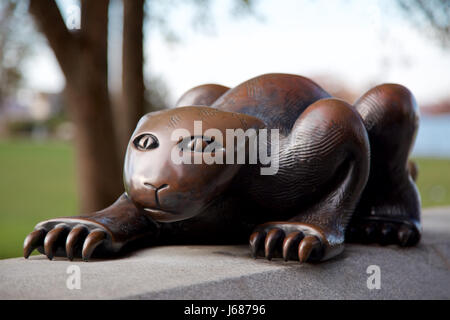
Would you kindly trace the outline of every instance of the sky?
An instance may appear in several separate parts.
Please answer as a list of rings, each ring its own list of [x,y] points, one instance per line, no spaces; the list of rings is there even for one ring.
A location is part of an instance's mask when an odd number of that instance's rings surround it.
[[[192,28],[193,8],[186,4],[176,6],[167,16],[168,21],[181,40],[175,43],[167,42],[158,30],[146,23],[144,30],[144,53],[145,59],[144,74],[147,79],[151,73],[164,80],[169,90],[171,104],[188,89],[202,83],[218,83],[229,86],[234,86],[252,77],[269,72],[292,73],[310,77],[325,76],[340,81],[362,94],[372,86],[385,82],[396,82],[407,86],[415,95],[420,104],[427,104],[450,95],[450,49],[443,49],[404,19],[392,4],[393,0],[370,0],[366,1],[348,0],[260,0],[256,2],[255,9],[256,14],[237,18],[230,13],[230,0],[215,0],[211,8],[212,27],[200,32]],[[29,87],[44,91],[56,92],[64,88],[64,80],[51,50],[44,45],[42,50],[27,63],[26,74]],[[109,43],[110,47],[110,86],[114,89],[120,88],[120,8],[111,11]],[[71,14],[76,0],[59,0],[58,4],[66,20]]]

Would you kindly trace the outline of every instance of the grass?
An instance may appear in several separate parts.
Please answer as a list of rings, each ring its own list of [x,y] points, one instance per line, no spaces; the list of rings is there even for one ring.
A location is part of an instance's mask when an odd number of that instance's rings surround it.
[[[412,159],[417,163],[419,171],[417,183],[421,195],[422,207],[443,206],[450,206],[450,159],[419,158]]]
[[[0,259],[21,256],[23,240],[37,222],[50,218],[74,215],[78,214],[75,167],[73,157],[73,149],[70,144],[56,141],[34,142],[26,140],[9,140],[0,142]],[[418,185],[422,198],[423,207],[450,205],[450,159],[439,159],[417,158],[416,161],[419,167],[419,174]]]
[[[41,143],[19,140],[0,141],[0,258],[22,256],[22,246],[24,238],[33,228],[36,223],[42,220],[54,217],[75,215],[77,211],[77,199],[75,187],[75,174],[72,147],[67,143],[46,141]]]

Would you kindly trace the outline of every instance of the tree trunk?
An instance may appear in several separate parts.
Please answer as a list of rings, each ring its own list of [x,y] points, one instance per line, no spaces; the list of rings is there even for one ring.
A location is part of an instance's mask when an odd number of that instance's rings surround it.
[[[119,108],[118,116],[119,124],[121,153],[124,154],[126,147],[131,135],[135,128],[138,121],[145,113],[144,100],[144,95],[143,58],[143,26],[144,0],[135,0],[131,1],[125,0],[123,2],[124,17],[123,24],[122,79],[122,102]]]
[[[123,191],[121,170],[109,99],[107,79],[107,46],[108,0],[82,0],[81,30],[71,34],[67,29],[54,1],[31,0],[29,10],[34,16],[52,48],[66,78],[66,91],[69,111],[76,128],[76,151],[79,192],[82,212],[88,213],[101,209],[111,204]]]

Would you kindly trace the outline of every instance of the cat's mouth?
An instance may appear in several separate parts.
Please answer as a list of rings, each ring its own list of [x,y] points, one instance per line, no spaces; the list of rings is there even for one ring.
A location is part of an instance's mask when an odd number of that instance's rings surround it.
[[[148,212],[153,219],[160,222],[171,222],[181,220],[175,212],[152,208],[144,208],[145,211]]]

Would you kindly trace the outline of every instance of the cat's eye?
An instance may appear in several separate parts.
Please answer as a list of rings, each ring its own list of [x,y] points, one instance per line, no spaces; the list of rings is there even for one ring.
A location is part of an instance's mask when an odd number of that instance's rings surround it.
[[[132,141],[134,145],[137,149],[142,151],[149,150],[156,148],[160,145],[159,144],[158,140],[154,135],[146,133],[147,134],[142,134],[137,137]]]
[[[211,138],[202,136],[190,136],[183,139],[178,143],[179,147],[184,151],[199,152],[216,152],[220,150],[223,150],[223,146],[214,139],[214,137]]]

